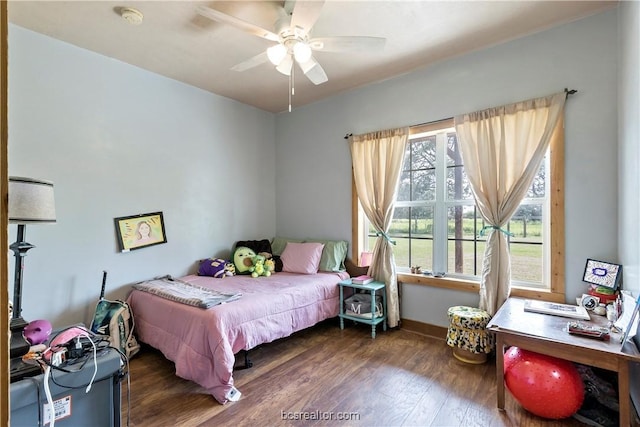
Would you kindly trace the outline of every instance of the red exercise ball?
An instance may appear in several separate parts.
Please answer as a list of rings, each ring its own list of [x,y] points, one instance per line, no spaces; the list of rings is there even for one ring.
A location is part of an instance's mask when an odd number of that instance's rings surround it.
[[[510,367],[519,362],[523,360],[524,355],[524,351],[517,347],[511,347],[504,354],[504,374],[510,369]]]
[[[506,386],[513,396],[526,410],[540,417],[551,419],[559,419],[566,418],[574,414],[581,407],[584,397],[584,386],[578,370],[572,362],[520,349],[512,346],[505,354],[505,382]]]

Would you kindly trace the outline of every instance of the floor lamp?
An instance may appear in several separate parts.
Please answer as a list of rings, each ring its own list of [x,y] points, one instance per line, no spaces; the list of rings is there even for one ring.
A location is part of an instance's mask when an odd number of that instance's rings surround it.
[[[8,215],[9,223],[17,224],[17,240],[10,247],[15,257],[15,268],[13,302],[13,309],[10,323],[11,335],[11,342],[10,349],[12,380],[14,379],[14,370],[25,370],[21,363],[21,357],[29,351],[29,344],[23,336],[23,330],[27,323],[22,316],[22,293],[24,261],[27,251],[35,246],[25,241],[25,234],[26,224],[51,224],[56,222],[53,182],[20,177],[9,177],[9,192]]]

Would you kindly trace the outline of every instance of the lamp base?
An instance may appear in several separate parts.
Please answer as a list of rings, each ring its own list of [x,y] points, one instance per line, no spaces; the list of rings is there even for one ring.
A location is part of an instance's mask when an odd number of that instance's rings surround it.
[[[11,319],[10,328],[11,332],[10,351],[10,355],[11,359],[22,356],[28,353],[30,346],[29,342],[24,338],[23,333],[24,328],[29,324],[21,317]]]
[[[30,346],[29,342],[24,338],[23,333],[24,328],[28,323],[21,317],[11,319],[10,328],[11,332],[10,353],[10,383],[24,379],[23,378],[35,376],[41,373],[40,365],[27,363],[22,360],[22,356],[28,353]]]
[[[21,357],[20,357],[10,359],[10,383],[15,383],[13,382],[19,381],[25,378],[36,376],[42,373],[42,370],[38,364],[35,364],[24,362]]]

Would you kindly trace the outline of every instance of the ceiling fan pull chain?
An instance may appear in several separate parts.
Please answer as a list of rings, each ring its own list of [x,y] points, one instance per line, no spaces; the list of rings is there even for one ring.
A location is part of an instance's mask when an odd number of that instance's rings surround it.
[[[292,98],[295,94],[294,81],[295,65],[294,67],[292,63],[291,73],[290,71],[289,78],[289,112],[293,111],[292,110]]]
[[[296,68],[293,63],[292,65],[291,76],[291,95],[294,96],[295,94],[295,68]]]
[[[289,100],[288,111],[291,112],[292,110],[292,105],[291,107],[292,99],[292,77],[290,73],[289,78],[289,89],[288,94]]]

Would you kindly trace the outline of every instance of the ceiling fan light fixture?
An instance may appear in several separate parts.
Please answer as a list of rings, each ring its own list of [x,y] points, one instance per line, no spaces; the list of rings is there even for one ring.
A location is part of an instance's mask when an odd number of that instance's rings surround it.
[[[311,58],[312,52],[310,46],[306,43],[299,41],[293,46],[293,53],[296,61],[301,64],[307,62]]]
[[[276,70],[281,73],[287,76],[290,76],[292,68],[293,62],[291,55],[287,55],[276,67]]]
[[[281,44],[277,44],[267,49],[267,55],[270,62],[274,65],[279,65],[283,60],[287,54],[287,50],[285,46]]]

